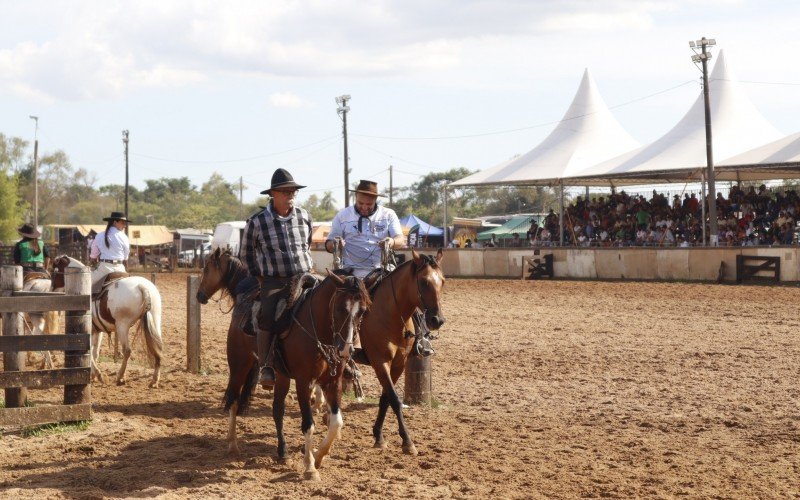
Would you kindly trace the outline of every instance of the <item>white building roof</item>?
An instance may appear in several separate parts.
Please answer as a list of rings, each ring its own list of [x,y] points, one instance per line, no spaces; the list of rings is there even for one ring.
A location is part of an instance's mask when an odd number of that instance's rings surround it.
[[[551,133],[537,146],[527,153],[452,183],[451,186],[552,184],[562,177],[573,175],[599,162],[635,148],[639,145],[622,127],[610,111],[599,92],[587,68],[573,101],[562,119]]]

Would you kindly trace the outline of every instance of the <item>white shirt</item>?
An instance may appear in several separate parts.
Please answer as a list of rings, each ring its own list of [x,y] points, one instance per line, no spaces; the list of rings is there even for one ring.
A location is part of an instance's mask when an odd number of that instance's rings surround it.
[[[347,207],[338,212],[334,218],[328,240],[332,240],[341,236],[345,242],[342,258],[344,267],[353,267],[355,276],[362,278],[374,269],[381,266],[381,251],[378,243],[385,238],[402,235],[402,227],[395,212],[391,209],[378,205],[374,213],[368,217],[362,217],[356,210],[354,206]]]
[[[102,260],[118,260],[123,261],[128,259],[130,251],[130,246],[128,237],[124,232],[112,226],[108,230],[109,247],[105,243],[105,237],[106,231],[100,232],[95,238],[92,244],[92,249],[90,255],[91,258],[98,258]]]

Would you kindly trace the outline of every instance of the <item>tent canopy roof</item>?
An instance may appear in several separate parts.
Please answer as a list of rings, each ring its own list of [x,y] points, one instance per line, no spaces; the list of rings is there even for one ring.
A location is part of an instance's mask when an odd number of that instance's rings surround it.
[[[600,161],[611,158],[637,147],[638,143],[624,130],[608,108],[587,68],[578,89],[568,110],[552,132],[537,146],[527,153],[490,168],[454,182],[450,186],[467,186],[525,184],[549,182],[578,173]]]
[[[410,229],[416,225],[420,225],[419,234],[421,236],[429,236],[438,237],[444,235],[443,229],[431,225],[416,216],[412,214],[410,214],[400,219],[400,222],[403,227]]]
[[[523,240],[535,216],[525,215],[527,216],[515,216],[510,220],[501,226],[482,232],[478,234],[478,240],[489,240],[494,233],[497,239],[509,239],[513,238],[513,234],[517,233],[522,240]]]

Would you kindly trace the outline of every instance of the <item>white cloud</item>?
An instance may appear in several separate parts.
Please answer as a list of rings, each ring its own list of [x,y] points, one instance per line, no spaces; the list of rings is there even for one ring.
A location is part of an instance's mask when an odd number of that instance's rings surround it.
[[[312,107],[312,103],[306,100],[305,100],[293,93],[288,91],[272,93],[268,98],[268,104],[273,107],[280,108],[307,108]]]

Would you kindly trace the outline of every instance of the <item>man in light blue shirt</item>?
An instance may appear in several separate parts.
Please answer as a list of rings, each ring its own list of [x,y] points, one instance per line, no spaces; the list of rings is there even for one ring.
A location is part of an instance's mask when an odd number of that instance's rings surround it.
[[[342,264],[344,268],[352,268],[355,276],[362,279],[376,269],[381,268],[381,247],[384,242],[388,242],[389,248],[395,248],[405,245],[401,224],[394,210],[377,205],[377,200],[379,196],[377,183],[362,179],[355,191],[355,205],[343,209],[337,213],[333,220],[331,230],[325,244],[326,250],[331,253],[334,251],[334,242],[337,237],[342,239]],[[414,320],[417,337],[413,350],[423,356],[428,356],[434,353],[425,332],[420,329],[425,325],[423,312],[416,310]],[[360,346],[360,340],[357,335],[354,339],[355,352],[352,357],[357,363],[368,364],[369,362]]]
[[[325,245],[327,252],[333,252],[335,238],[342,238],[342,263],[344,268],[353,268],[353,274],[362,279],[381,265],[381,244],[388,240],[390,249],[404,245],[402,227],[394,210],[378,205],[376,200],[379,196],[377,183],[365,180],[361,180],[355,192],[355,205],[343,209],[337,213],[333,220],[331,230]]]

